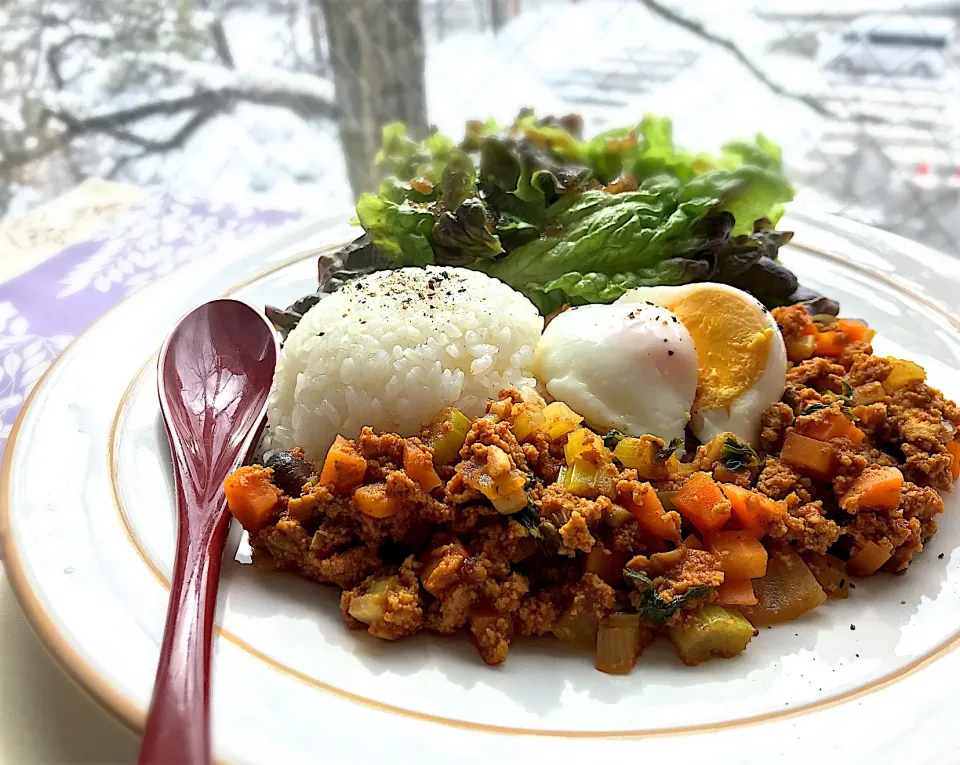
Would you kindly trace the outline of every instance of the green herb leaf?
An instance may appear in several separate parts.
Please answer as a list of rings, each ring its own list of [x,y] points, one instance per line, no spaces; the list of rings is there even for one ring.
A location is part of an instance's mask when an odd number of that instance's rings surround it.
[[[624,439],[628,437],[620,431],[615,429],[612,429],[602,437],[604,446],[609,449],[613,449]]]
[[[682,438],[676,438],[656,453],[655,458],[658,461],[666,461],[679,449],[683,446],[684,442]]]
[[[627,583],[633,585],[641,594],[642,598],[637,610],[641,617],[659,625],[666,623],[678,610],[685,603],[708,594],[711,588],[705,585],[692,587],[684,593],[675,597],[669,602],[663,600],[655,593],[653,581],[643,573],[627,568],[623,568],[623,575]]]
[[[734,472],[747,468],[759,466],[760,460],[756,451],[750,446],[733,437],[727,436],[721,448],[720,461],[727,470]]]
[[[831,408],[831,405],[819,403],[808,406],[802,411],[799,416],[807,416],[823,410]],[[839,408],[842,415],[852,422],[856,422],[857,418],[853,413],[850,406],[844,404]],[[837,394],[832,394],[840,401],[846,401],[847,399]]]
[[[526,507],[511,516],[515,520],[523,526],[531,536],[537,539],[544,539],[540,529],[540,517],[536,509],[532,504],[528,504]]]

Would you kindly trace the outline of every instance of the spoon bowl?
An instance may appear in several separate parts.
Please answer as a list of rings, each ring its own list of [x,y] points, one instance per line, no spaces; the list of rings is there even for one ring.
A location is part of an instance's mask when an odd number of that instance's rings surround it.
[[[229,522],[223,486],[224,479],[245,461],[256,444],[265,421],[266,406],[278,355],[277,336],[271,324],[260,312],[239,300],[221,299],[204,304],[181,319],[161,350],[158,365],[158,395],[173,458],[177,501],[178,533],[172,585],[155,685],[139,760],[142,765],[180,764],[191,765],[210,762],[209,719],[209,679],[211,639],[221,563]]]

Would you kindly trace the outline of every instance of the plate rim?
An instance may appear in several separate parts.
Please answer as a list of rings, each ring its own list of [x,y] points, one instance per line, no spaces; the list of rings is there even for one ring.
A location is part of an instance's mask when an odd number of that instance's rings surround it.
[[[10,501],[12,470],[19,432],[39,391],[45,386],[51,373],[80,339],[109,319],[118,308],[140,292],[127,296],[82,330],[45,371],[29,393],[11,429],[0,467],[0,548],[10,585],[35,634],[66,675],[123,725],[138,735],[142,731],[147,711],[129,699],[104,675],[100,674],[72,643],[69,633],[60,630],[32,586],[10,530]],[[474,732],[519,736],[582,738],[629,738],[664,737],[717,731],[778,721],[823,710],[877,692],[922,669],[960,646],[960,629],[940,645],[896,671],[835,697],[783,711],[768,712],[741,719],[647,731],[558,731],[504,727],[426,714],[370,699],[336,688],[319,688],[360,705],[446,727],[466,728]],[[892,234],[819,213],[793,211],[803,229],[820,229],[819,234],[832,231],[847,240],[864,239],[855,245],[869,250],[865,235],[883,235],[901,256],[913,258],[905,250],[921,248],[942,258],[949,256]],[[899,290],[939,314],[960,331],[960,317],[938,301],[916,291],[873,268],[805,242],[803,232],[790,243],[792,247],[843,263]],[[300,250],[231,285],[224,293],[228,295],[279,270],[343,245],[351,239]],[[301,238],[336,227],[337,219],[326,218],[292,226]],[[289,676],[292,670],[264,656],[241,640],[224,639]],[[283,248],[279,243],[292,237],[289,229],[249,249],[248,254]],[[127,385],[117,410],[120,415],[125,401],[157,351],[152,351]],[[153,282],[147,289],[162,286],[183,275],[183,267]],[[161,574],[159,580],[167,590],[169,585]],[[145,557],[137,544],[133,543],[140,557]],[[117,420],[111,429],[111,447]],[[125,520],[125,534],[132,536]],[[312,677],[310,685],[318,686]]]

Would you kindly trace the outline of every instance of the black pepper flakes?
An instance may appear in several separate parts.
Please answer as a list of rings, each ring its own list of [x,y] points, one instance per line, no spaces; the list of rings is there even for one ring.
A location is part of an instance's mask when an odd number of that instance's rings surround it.
[[[857,628],[856,627],[855,624],[850,624],[850,630],[853,631]]]
[[[672,356],[674,355],[674,351],[672,350],[668,350],[668,356]]]
[[[940,553],[938,556],[938,559],[943,559],[944,557],[944,553]]]

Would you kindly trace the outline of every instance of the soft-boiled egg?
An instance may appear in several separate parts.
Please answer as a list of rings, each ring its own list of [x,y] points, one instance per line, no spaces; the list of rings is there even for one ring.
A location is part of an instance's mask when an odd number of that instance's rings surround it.
[[[752,296],[731,286],[715,283],[697,283],[683,286],[638,288],[627,293],[614,304],[624,307],[654,305],[666,308],[676,315],[690,333],[695,344],[698,360],[698,379],[695,402],[691,411],[691,429],[702,443],[720,433],[728,431],[756,446],[759,442],[762,412],[780,398],[784,387],[787,359],[782,336],[771,314]]]
[[[655,305],[598,305],[570,309],[556,316],[546,327],[535,351],[534,371],[550,396],[565,403],[584,417],[588,425],[601,432],[615,428],[627,434],[651,433],[667,441],[683,436],[697,389],[698,355],[691,334],[671,311]]]

